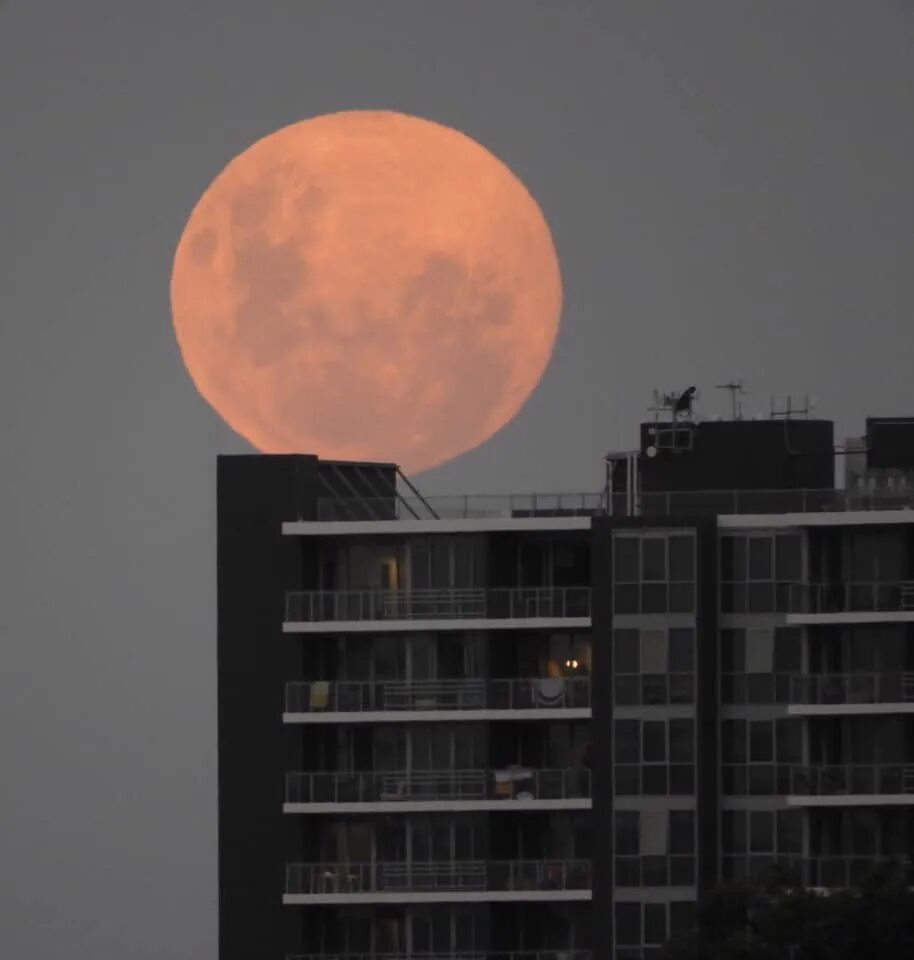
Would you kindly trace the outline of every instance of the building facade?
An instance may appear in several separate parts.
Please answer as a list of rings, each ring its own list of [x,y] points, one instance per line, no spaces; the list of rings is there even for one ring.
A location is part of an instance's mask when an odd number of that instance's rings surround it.
[[[423,499],[387,464],[328,463],[309,456],[222,457],[218,472],[220,958],[401,957],[639,960],[653,956],[668,937],[690,929],[703,890],[779,866],[805,885],[824,888],[854,884],[876,860],[914,854],[914,644],[914,515],[905,490],[835,490],[832,426],[827,420],[694,422],[645,423],[638,452],[608,457],[606,489],[597,495]],[[895,429],[890,454],[870,444],[876,470],[908,448]]]

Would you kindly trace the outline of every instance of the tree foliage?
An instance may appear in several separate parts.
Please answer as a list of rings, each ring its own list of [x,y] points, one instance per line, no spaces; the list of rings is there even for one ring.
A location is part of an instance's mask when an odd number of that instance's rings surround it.
[[[790,886],[785,876],[772,875],[761,882],[729,885],[712,892],[698,908],[694,933],[668,943],[663,953],[665,960],[914,960],[914,894],[896,868],[887,867],[875,870],[858,889],[822,893]]]

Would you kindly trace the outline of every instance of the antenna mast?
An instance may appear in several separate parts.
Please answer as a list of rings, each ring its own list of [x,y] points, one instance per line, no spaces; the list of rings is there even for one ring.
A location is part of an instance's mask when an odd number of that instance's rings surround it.
[[[743,418],[741,399],[744,390],[742,381],[732,381],[727,383],[716,386],[716,389],[720,389],[729,391],[731,404],[731,416],[733,420],[742,420]]]

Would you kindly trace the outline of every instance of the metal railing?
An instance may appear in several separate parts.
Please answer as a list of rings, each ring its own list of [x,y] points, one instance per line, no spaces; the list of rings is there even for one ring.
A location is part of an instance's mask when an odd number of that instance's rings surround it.
[[[416,800],[420,801],[433,800],[442,801],[534,799],[552,800],[589,798],[591,794],[590,771],[584,767],[554,770],[510,767],[500,770],[446,770],[371,772],[296,772],[287,774],[285,795],[286,803],[368,803],[381,801]]]
[[[591,704],[590,678],[584,675],[563,678],[481,679],[365,682],[357,681],[330,682],[326,681],[291,682],[286,685],[285,710],[291,713],[421,710],[550,709],[589,708]]]
[[[889,794],[914,794],[914,764],[879,764],[848,763],[835,765],[793,766],[790,773],[790,795],[822,796]]]
[[[385,498],[319,498],[317,505],[317,520],[346,522],[354,518],[369,518],[391,520],[495,518],[569,516],[591,516],[605,513],[605,495],[601,492],[566,493],[556,493],[453,495],[444,496]]]
[[[914,611],[914,581],[843,581],[845,582],[790,584],[790,612],[823,613],[903,611]]]
[[[348,522],[354,519],[381,519],[388,520],[490,518],[615,515],[624,516],[634,513],[646,516],[721,514],[725,515],[895,510],[914,508],[914,490],[896,492],[887,490],[866,493],[827,488],[823,489],[664,491],[639,491],[631,501],[628,494],[597,492],[485,494],[461,494],[448,496],[364,498],[320,498],[317,504],[317,520]]]
[[[572,587],[462,588],[394,590],[350,590],[289,592],[286,597],[286,622],[298,622],[433,619],[484,619],[589,617],[591,613],[591,590],[589,586]]]
[[[614,886],[621,887],[690,886],[695,885],[696,856],[692,854],[635,855],[618,855],[614,856]]]
[[[414,862],[324,863],[288,863],[286,870],[286,893],[312,895],[344,893],[424,892],[431,891],[528,891],[589,890],[591,885],[591,865],[589,860],[554,859],[544,860],[487,861],[483,860]]]
[[[568,949],[566,950],[537,950],[457,952],[447,953],[425,953],[417,952],[385,953],[381,952],[371,953],[320,953],[287,955],[285,960],[592,960],[592,952],[588,950]]]
[[[893,865],[908,885],[914,884],[914,868],[907,857],[889,857],[877,855],[832,855],[786,856],[770,854],[723,855],[723,871],[725,880],[757,879],[773,871],[781,873],[787,882],[806,887],[831,888],[852,888],[860,885],[878,869]]]
[[[782,673],[759,674],[739,673],[726,673],[721,676],[723,702],[731,704],[747,704],[778,703],[804,705],[899,703],[914,702],[914,673],[889,671],[818,674]]]

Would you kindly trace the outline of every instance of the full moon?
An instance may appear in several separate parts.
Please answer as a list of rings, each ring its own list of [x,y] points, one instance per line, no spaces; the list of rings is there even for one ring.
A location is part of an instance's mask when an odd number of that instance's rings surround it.
[[[177,245],[171,280],[172,316],[184,363],[199,392],[235,431],[264,453],[315,453],[324,458],[394,462],[417,473],[449,460],[487,440],[517,414],[543,375],[558,331],[562,296],[560,270],[549,228],[535,200],[505,164],[463,133],[423,119],[388,111],[352,111],[321,116],[288,126],[259,140],[231,161],[207,188],[193,210]]]

